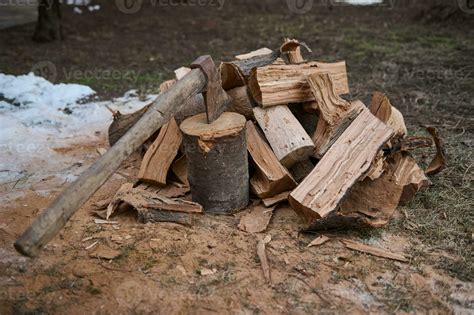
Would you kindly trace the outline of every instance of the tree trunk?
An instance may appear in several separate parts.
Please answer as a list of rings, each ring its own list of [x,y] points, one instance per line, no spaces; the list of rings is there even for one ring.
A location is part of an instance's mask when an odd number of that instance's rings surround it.
[[[33,40],[37,42],[48,42],[63,39],[61,21],[61,15],[60,4],[59,0],[40,0],[38,11],[38,18],[34,35],[33,36]]]

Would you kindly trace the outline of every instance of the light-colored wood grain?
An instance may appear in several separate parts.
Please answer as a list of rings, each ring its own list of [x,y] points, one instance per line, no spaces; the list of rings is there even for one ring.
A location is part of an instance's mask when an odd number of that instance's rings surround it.
[[[364,175],[370,166],[380,147],[393,135],[393,131],[378,119],[366,108],[361,113],[344,132],[319,162],[314,169],[290,195],[289,199],[291,207],[309,222],[322,218],[334,211],[342,198],[348,190],[360,177]]]
[[[179,148],[182,142],[182,136],[174,117],[169,122],[162,127],[157,137],[151,146],[146,152],[141,164],[137,178],[142,181],[160,186],[166,185],[166,178],[171,165],[179,150]]]
[[[298,162],[306,159],[313,154],[314,146],[313,141],[287,106],[282,105],[266,108],[256,107],[253,109],[255,118],[263,131],[278,160],[286,167],[289,168]]]
[[[333,63],[315,62],[310,62],[292,65],[270,65],[254,68],[249,78],[249,88],[254,98],[262,107],[266,107],[284,104],[306,102],[315,100],[314,96],[307,82],[307,77],[312,74],[317,73],[330,73],[334,82],[334,87],[337,95],[349,93],[349,89],[345,61]]]
[[[319,113],[319,117],[317,127],[311,138],[315,145],[314,156],[320,159],[337,139],[357,116],[365,106],[359,101],[350,102],[343,99],[337,94],[332,77],[329,73],[315,73],[308,76],[307,80],[315,99]]]
[[[247,148],[256,166],[256,172],[250,181],[251,188],[252,192],[260,198],[266,198],[271,197],[285,191],[290,190],[296,187],[296,183],[293,179],[288,171],[279,161],[271,149],[257,129],[253,122],[248,121],[246,125]]]

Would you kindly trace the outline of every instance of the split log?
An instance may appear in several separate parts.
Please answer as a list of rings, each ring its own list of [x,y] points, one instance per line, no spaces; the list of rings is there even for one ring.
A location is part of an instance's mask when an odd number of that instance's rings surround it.
[[[356,183],[342,201],[338,211],[316,222],[308,229],[312,231],[327,230],[346,228],[355,228],[382,227],[389,223],[397,207],[401,204],[411,200],[420,189],[430,184],[430,182],[416,162],[408,153],[402,152],[398,152],[385,159],[383,167],[384,171],[379,178],[373,179],[367,177],[362,181]]]
[[[321,159],[327,151],[337,139],[365,107],[360,101],[350,102],[343,99],[336,92],[333,79],[329,73],[316,73],[308,76],[307,80],[313,94],[319,110],[319,118],[317,126],[312,138],[315,145],[314,156]]]
[[[136,150],[164,124],[172,117],[183,108],[185,100],[195,95],[205,87],[207,80],[202,71],[195,69],[184,78],[178,82],[166,93],[160,94],[143,117],[106,153],[90,167],[56,199],[52,202],[48,208],[39,215],[31,225],[16,241],[14,245],[16,250],[26,256],[36,256],[41,248],[51,240],[70,218],[107,180],[112,175],[125,159]]]
[[[283,105],[266,108],[254,107],[254,115],[258,123],[262,129],[274,152],[279,161],[286,167],[291,167],[299,161],[305,160],[313,153],[314,145],[311,139],[299,122],[291,112],[288,107]]]
[[[395,108],[391,103],[388,97],[384,94],[376,91],[373,95],[369,108],[372,114],[378,118],[385,123],[395,131],[394,138],[401,138],[407,135],[407,128],[405,124],[403,116],[398,109]]]
[[[216,120],[207,125],[206,114],[201,114],[186,119],[180,126],[184,136],[184,146],[188,164],[188,175],[193,201],[197,202],[202,205],[207,212],[226,214],[246,207],[249,201],[249,177],[245,130],[246,119],[241,114],[225,112]]]
[[[223,62],[220,67],[222,82],[222,87],[226,90],[233,89],[233,88],[246,85],[248,79],[253,68],[260,67],[271,64],[280,56],[280,51],[276,51],[265,55],[259,55],[246,59],[229,62]]]
[[[361,113],[344,132],[319,162],[314,169],[290,195],[289,200],[293,209],[310,223],[318,219],[323,218],[334,211],[342,198],[353,184],[365,174],[381,146],[393,135],[393,131],[378,119],[366,108]]]
[[[227,93],[232,100],[230,105],[227,111],[238,113],[245,116],[248,120],[254,119],[253,108],[254,107],[252,103],[251,97],[248,92],[247,87],[243,86],[244,87],[238,87],[227,91]]]
[[[337,95],[349,93],[349,89],[345,61],[335,63],[311,62],[293,65],[269,65],[253,69],[248,82],[251,93],[256,102],[264,107],[292,103],[302,103],[316,100],[309,86],[306,78],[310,75],[317,73],[329,73],[334,81],[334,88]]]
[[[278,194],[284,191],[290,190],[296,187],[296,183],[288,171],[279,161],[269,146],[260,134],[253,122],[247,121],[246,128],[247,148],[256,166],[256,172],[250,181],[251,191],[260,198],[267,198]]]
[[[166,179],[170,167],[179,150],[182,140],[182,136],[178,126],[174,118],[172,118],[169,122],[162,127],[156,139],[146,153],[142,161],[137,178],[141,181],[161,186],[166,185]]]
[[[187,164],[186,156],[184,155],[180,157],[180,158],[173,162],[171,168],[173,172],[180,181],[185,185],[189,187],[188,175]]]
[[[290,39],[286,38],[283,44],[280,49],[282,55],[286,55],[289,64],[296,64],[306,62],[302,54],[301,49],[302,46],[306,48],[311,53],[311,49],[304,43],[301,43],[294,39]],[[311,134],[315,131],[317,119],[313,121],[309,120],[316,118],[309,115],[310,119],[304,119],[304,123],[301,118],[305,117],[307,116],[299,116],[295,114],[295,115],[302,124],[306,131]],[[303,108],[308,113],[317,113],[317,105],[315,101],[307,102],[302,104]],[[307,129],[306,124],[311,127]]]

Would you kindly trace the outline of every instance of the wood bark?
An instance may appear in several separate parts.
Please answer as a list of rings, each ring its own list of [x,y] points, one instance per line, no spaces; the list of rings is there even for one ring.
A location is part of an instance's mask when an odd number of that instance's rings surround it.
[[[206,77],[201,71],[196,69],[177,83],[166,93],[160,94],[146,113],[119,141],[90,167],[73,183],[62,192],[33,222],[28,228],[16,241],[14,245],[17,251],[26,256],[36,256],[41,248],[50,241],[67,222],[72,215],[93,195],[95,191],[103,185],[109,177],[113,174],[123,161],[135,151],[166,122],[183,108],[186,99],[193,97],[203,89],[206,83]]]
[[[35,31],[33,36],[33,40],[37,42],[48,42],[58,40],[62,40],[63,38],[61,20],[61,15],[60,0],[40,0],[38,8],[38,19],[36,24]]]
[[[369,112],[366,108],[344,132],[319,162],[314,169],[290,195],[290,204],[295,211],[309,222],[325,217],[335,210],[341,199],[352,185],[365,174],[381,146],[393,135],[393,131]]]
[[[288,107],[283,105],[266,108],[255,107],[254,112],[255,118],[262,129],[276,156],[281,163],[286,167],[291,167],[299,161],[305,160],[313,153],[314,145],[310,137],[295,117],[291,112]]]
[[[188,175],[193,201],[197,202],[202,205],[207,212],[223,214],[227,214],[246,207],[249,201],[249,177],[245,130],[246,118],[240,114],[227,112],[210,124],[206,124],[206,114],[201,114],[188,118],[180,126],[184,136],[184,146],[188,164]]]
[[[197,115],[197,114],[204,113],[206,110],[204,97],[202,93],[198,93],[197,95],[188,99],[183,109],[175,115],[175,118],[179,126],[186,118]],[[186,67],[182,67],[174,71],[177,80],[180,80],[192,70]]]
[[[264,55],[258,55],[250,58],[228,62],[223,62],[220,67],[222,82],[222,87],[226,90],[232,89],[236,87],[243,86],[246,84],[253,68],[265,66],[273,63],[280,55],[280,51],[275,51],[271,53]]]
[[[178,198],[171,198],[152,191],[148,191],[140,187],[133,187],[133,184],[128,183],[121,186],[115,195],[107,210],[108,216],[109,217],[125,205],[130,207],[137,211],[139,221],[144,223],[151,222],[172,222],[189,225],[193,218],[192,214],[199,214],[203,213],[202,205]]]
[[[156,139],[146,153],[142,161],[139,172],[137,177],[140,181],[160,186],[166,185],[167,174],[173,161],[177,155],[182,141],[182,136],[178,126],[174,118],[173,118],[162,127]]]
[[[290,190],[296,187],[296,183],[288,171],[279,161],[252,121],[247,121],[246,128],[247,148],[256,166],[256,171],[250,182],[251,189],[254,194],[260,198],[266,198],[271,197],[285,191]]]
[[[319,111],[319,117],[317,126],[312,138],[315,145],[314,156],[320,159],[337,139],[357,116],[365,106],[360,101],[350,102],[343,99],[336,92],[333,79],[329,73],[317,73],[310,75],[307,79],[310,87],[315,98]]]
[[[306,78],[312,74],[319,73],[329,73],[334,81],[334,88],[337,95],[349,93],[348,81],[346,70],[346,63],[343,61],[335,63],[310,62],[292,65],[269,65],[253,69],[248,82],[251,93],[256,102],[263,107],[292,103],[301,103],[315,100],[314,96],[309,86]]]

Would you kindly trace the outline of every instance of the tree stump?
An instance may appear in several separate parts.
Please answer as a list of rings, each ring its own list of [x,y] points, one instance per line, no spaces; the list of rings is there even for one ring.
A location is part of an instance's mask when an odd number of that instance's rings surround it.
[[[248,161],[245,132],[246,118],[236,113],[225,112],[216,120],[208,125],[205,112],[184,120],[180,127],[184,137],[183,141],[188,163],[188,174],[191,192],[193,201],[202,205],[207,213],[228,214],[246,207],[249,201],[249,180]]]

